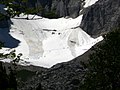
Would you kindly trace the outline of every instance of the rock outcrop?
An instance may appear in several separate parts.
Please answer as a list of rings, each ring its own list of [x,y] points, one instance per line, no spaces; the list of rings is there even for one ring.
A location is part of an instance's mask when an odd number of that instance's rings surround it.
[[[83,2],[85,1],[81,0],[53,0],[51,9],[54,10],[55,10],[56,14],[60,17],[62,17],[69,16],[74,18],[78,16],[79,16],[79,11],[83,8],[82,5],[83,7]]]
[[[42,0],[38,0],[34,1],[34,2],[30,0],[29,3],[29,5],[34,7],[36,5],[40,5],[44,8],[44,12],[42,12],[42,14],[45,13],[52,12],[56,13],[54,14],[58,16],[56,17],[62,17],[69,16],[74,18],[78,16],[79,16],[79,11],[83,8],[84,0],[45,0],[47,1]]]
[[[94,36],[98,36],[102,34],[106,33],[115,28],[119,26],[120,24],[120,0],[98,0],[100,1],[96,2],[97,3],[87,8],[86,9],[84,13],[82,22],[80,26],[82,29],[86,31],[89,35]]]

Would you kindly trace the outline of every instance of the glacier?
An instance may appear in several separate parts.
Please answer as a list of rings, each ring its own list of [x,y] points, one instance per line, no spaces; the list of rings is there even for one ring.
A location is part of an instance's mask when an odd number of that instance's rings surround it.
[[[66,62],[71,60],[81,55],[87,51],[94,45],[100,41],[103,40],[102,36],[99,37],[95,39],[91,37],[79,27],[82,19],[83,15],[81,15],[74,19],[72,18],[64,18],[52,19],[44,18],[39,16],[35,16],[33,20],[30,19],[31,17],[32,19],[33,15],[29,15],[29,18],[30,20],[26,20],[26,15],[22,15],[22,13],[20,17],[11,18],[12,23],[9,34],[14,38],[17,40],[21,41],[20,42],[18,46],[14,48],[4,48],[0,50],[0,52],[7,53],[13,50],[17,51],[16,52],[16,54],[22,53],[24,55],[20,58],[24,61],[20,61],[19,64],[24,65],[32,65],[44,67],[49,68],[58,63]],[[9,62],[12,60],[8,59],[4,59],[3,62]],[[87,3],[86,5],[88,6],[92,4]],[[2,34],[0,34],[1,39],[2,38]],[[85,0],[88,1],[92,1],[90,0]],[[8,40],[10,39],[8,38],[7,38]]]

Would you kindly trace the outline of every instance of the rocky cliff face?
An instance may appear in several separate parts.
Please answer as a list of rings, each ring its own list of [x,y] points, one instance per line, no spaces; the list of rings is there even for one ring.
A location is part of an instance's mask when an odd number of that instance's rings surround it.
[[[41,5],[44,9],[44,13],[46,13],[50,11],[54,12],[58,17],[62,17],[69,16],[74,18],[78,16],[79,16],[79,11],[83,8],[83,4],[84,0],[45,0],[47,1],[41,0],[36,0],[35,3],[30,3],[32,7],[32,5],[35,6],[32,4],[38,4],[38,2],[40,6]]]
[[[99,36],[101,34],[106,33],[115,28],[119,26],[120,24],[120,0],[99,0],[97,3],[87,8],[85,11],[81,25],[81,26],[83,29],[84,30],[89,34],[92,36]]]
[[[55,10],[56,14],[60,17],[62,17],[69,16],[74,18],[78,16],[79,15],[79,11],[83,8],[82,5],[83,7],[83,2],[85,1],[81,0],[53,0],[51,9],[54,10]]]

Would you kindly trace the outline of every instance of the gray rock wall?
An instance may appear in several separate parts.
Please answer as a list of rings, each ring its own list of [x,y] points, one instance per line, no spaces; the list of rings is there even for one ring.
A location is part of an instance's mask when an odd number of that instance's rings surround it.
[[[78,16],[79,16],[79,12],[82,8],[83,5],[82,5],[84,1],[85,0],[33,0],[35,1],[31,0],[27,0],[30,1],[28,3],[29,7],[37,7],[35,6],[40,7],[40,4],[44,9],[41,14],[41,11],[40,10],[39,15],[44,14],[50,12],[50,11],[55,12],[55,13],[58,17],[62,17],[69,16],[74,18]]]
[[[81,0],[53,0],[51,9],[54,10],[55,10],[56,14],[60,17],[62,17],[69,16],[74,18],[78,16],[79,15],[79,11],[82,9],[82,5],[83,1]]]
[[[86,32],[92,36],[98,36],[102,34],[106,33],[115,28],[119,26],[120,26],[120,0],[99,0],[98,2],[90,7],[88,7],[84,14],[83,19],[81,25],[80,25],[82,29],[86,31]]]

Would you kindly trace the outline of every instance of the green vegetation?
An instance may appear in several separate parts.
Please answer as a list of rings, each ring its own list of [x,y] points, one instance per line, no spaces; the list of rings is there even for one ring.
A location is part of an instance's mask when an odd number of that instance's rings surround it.
[[[39,83],[38,88],[37,86],[36,90],[43,90],[42,85],[41,87],[41,83]]]
[[[34,7],[29,7],[28,2],[28,0],[18,0],[20,1],[12,0],[3,0],[5,1],[0,0],[0,4],[6,5],[5,6],[6,9],[5,9],[7,13],[7,15],[2,14],[1,12],[0,17],[1,18],[3,18],[3,16],[6,16],[10,18],[13,17],[18,16],[22,13],[23,13],[28,16],[29,14],[37,14],[37,12],[38,12],[42,9],[40,7],[34,8],[36,7],[32,8]],[[33,16],[32,20],[34,18]],[[29,19],[28,17],[26,18]]]
[[[4,45],[4,43],[0,41],[0,48],[1,50]]]
[[[117,29],[104,36],[104,41],[99,45],[95,48],[94,53],[90,55],[89,63],[84,63],[83,65],[86,71],[83,82],[82,83],[80,90],[120,90],[120,28]]]
[[[6,16],[10,17],[14,17],[16,15],[17,11],[14,9],[20,7],[16,4],[14,4],[14,0],[3,0],[5,1],[1,0],[0,3],[1,4],[5,5],[5,9],[6,7],[5,11],[6,9],[7,15]],[[3,15],[5,15],[4,13]],[[1,12],[1,14],[2,14],[2,13]]]
[[[55,10],[45,11],[45,6],[44,8],[41,4],[37,3],[35,6],[35,7],[30,6],[29,4],[29,0],[0,0],[0,4],[5,5],[6,10],[5,8],[5,10],[7,14],[0,13],[0,20],[2,20],[7,17],[8,18],[12,18],[16,16],[18,16],[22,13],[23,13],[28,16],[26,18],[27,20],[31,19],[35,19],[34,18],[36,14],[37,15],[41,13],[41,16],[52,19],[52,18],[56,18],[60,17],[56,14]],[[32,17],[33,18],[29,18],[29,14],[35,15]]]
[[[2,62],[0,62],[0,90],[17,90],[17,83],[16,78],[16,74],[9,66],[10,73],[8,74],[6,73],[6,69],[2,64]]]
[[[25,70],[26,69],[18,71],[17,72],[17,78],[21,79],[21,81],[27,81],[28,79],[33,77],[33,75],[34,77],[36,73],[31,71]]]
[[[45,13],[41,16],[52,19],[54,18],[58,18],[58,15],[54,12],[56,11],[50,11]]]
[[[10,63],[13,63],[13,69],[10,67],[8,68],[10,73],[7,73],[6,70],[5,65],[4,67],[1,61],[0,64],[0,90],[17,90],[17,86],[16,75],[16,68],[17,70],[16,66],[19,61],[22,54],[20,54],[16,56],[15,51],[16,50],[13,51],[8,54],[6,54],[0,53],[0,58],[2,59],[6,58],[10,58],[14,60]],[[4,45],[1,41],[0,43],[0,48],[1,50]]]
[[[0,13],[0,21],[5,20],[5,18],[8,18],[6,16]]]

